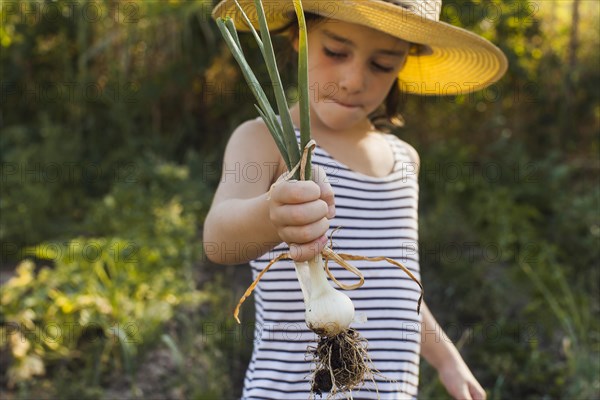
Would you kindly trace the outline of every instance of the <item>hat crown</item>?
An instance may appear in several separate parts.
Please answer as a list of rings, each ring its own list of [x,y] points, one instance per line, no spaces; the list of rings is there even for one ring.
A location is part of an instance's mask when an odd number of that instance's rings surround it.
[[[439,21],[442,7],[442,0],[381,0],[381,1],[395,5],[396,5],[426,19],[434,21]]]

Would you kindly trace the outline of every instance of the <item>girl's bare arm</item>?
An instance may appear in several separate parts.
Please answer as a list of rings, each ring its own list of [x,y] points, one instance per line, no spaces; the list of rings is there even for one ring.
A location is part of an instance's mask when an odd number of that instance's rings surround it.
[[[435,319],[425,303],[422,309],[423,318],[421,334],[421,351],[423,356],[438,372],[441,381],[450,395],[455,399],[478,400],[486,400],[486,393],[474,376],[464,361],[462,357],[452,342]]]
[[[224,264],[238,264],[247,262],[267,252],[282,241],[299,244],[293,246],[292,254],[297,261],[307,260],[322,249],[326,242],[324,235],[329,225],[327,219],[333,217],[333,192],[324,175],[316,174],[317,182],[291,182],[279,181],[269,193],[271,186],[285,169],[277,148],[266,127],[262,121],[248,121],[240,126],[233,134],[227,146],[224,159],[222,177],[204,226],[204,249],[208,258],[214,262]]]

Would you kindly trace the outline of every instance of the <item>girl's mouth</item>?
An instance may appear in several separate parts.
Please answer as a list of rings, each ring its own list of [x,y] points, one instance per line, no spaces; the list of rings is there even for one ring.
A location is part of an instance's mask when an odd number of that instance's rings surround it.
[[[336,100],[333,100],[334,102],[343,107],[346,108],[352,109],[357,108],[360,106],[358,105],[350,104],[341,102]]]

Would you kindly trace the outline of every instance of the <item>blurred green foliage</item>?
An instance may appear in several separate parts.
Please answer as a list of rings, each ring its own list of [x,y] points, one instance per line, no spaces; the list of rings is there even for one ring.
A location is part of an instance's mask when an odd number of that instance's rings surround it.
[[[0,233],[3,272],[18,265],[15,276],[2,285],[0,318],[3,392],[10,383],[20,398],[116,398],[127,393],[140,398],[152,393],[168,398],[229,398],[238,396],[252,345],[252,309],[246,306],[242,326],[234,325],[230,313],[250,278],[249,270],[211,266],[200,254],[201,225],[220,175],[220,162],[227,137],[240,122],[256,116],[253,99],[208,15],[215,1],[28,1],[0,3],[0,68],[2,72],[0,112],[0,160],[1,164]],[[395,133],[416,147],[421,156],[421,263],[428,304],[492,398],[600,398],[600,271],[600,191],[598,187],[600,108],[600,40],[597,2],[581,0],[446,0],[442,19],[481,34],[500,46],[510,60],[510,71],[500,82],[481,92],[462,96],[402,99],[406,127]],[[448,398],[434,371],[423,363],[420,398]],[[151,361],[163,352],[172,355],[162,377],[149,386]],[[267,76],[250,37],[241,36],[258,77]],[[72,336],[56,339],[46,328],[73,326]],[[116,392],[117,376],[126,371],[125,392]],[[286,88],[294,82],[294,67],[286,64]],[[285,51],[285,39],[275,43]]]
[[[17,274],[2,286],[1,306],[2,318],[1,345],[10,349],[11,365],[7,372],[7,386],[23,385],[35,375],[42,375],[50,369],[54,376],[83,366],[86,373],[82,379],[92,388],[99,387],[108,371],[122,371],[133,377],[141,348],[148,350],[161,334],[164,323],[172,319],[179,308],[196,307],[208,299],[194,285],[193,268],[200,258],[200,249],[197,243],[198,213],[205,188],[202,182],[189,179],[189,168],[155,159],[144,162],[140,159],[137,170],[130,173],[127,180],[117,182],[108,194],[93,203],[81,227],[99,237],[77,237],[65,242],[45,242],[22,251],[42,266],[39,270],[30,259],[17,266]]]
[[[492,389],[493,398],[538,398],[542,394],[550,398],[597,398],[599,379],[590,372],[600,370],[599,348],[598,287],[600,272],[597,268],[600,251],[591,231],[598,218],[595,210],[600,199],[599,188],[566,188],[576,179],[577,171],[563,164],[559,173],[555,156],[544,162],[525,161],[519,171],[507,152],[518,153],[508,141],[501,139],[489,156],[494,161],[493,173],[486,174],[474,167],[475,153],[457,141],[431,145],[431,152],[422,161],[422,173],[443,159],[453,160],[456,166],[471,166],[471,174],[454,175],[449,179],[435,179],[435,169],[423,174],[421,190],[432,201],[428,210],[422,210],[421,252],[427,300],[453,340],[459,343],[477,376],[486,387]],[[443,397],[443,389],[437,384],[425,386],[424,398]],[[424,366],[422,379],[435,382],[435,372]],[[504,171],[505,178],[498,178],[498,171]]]

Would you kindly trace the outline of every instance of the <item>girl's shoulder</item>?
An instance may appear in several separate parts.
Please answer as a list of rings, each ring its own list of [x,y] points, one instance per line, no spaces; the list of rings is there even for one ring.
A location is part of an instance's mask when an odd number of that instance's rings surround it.
[[[253,139],[264,140],[266,141],[270,137],[270,133],[266,125],[263,120],[259,117],[254,119],[246,120],[236,127],[231,136],[251,136]]]
[[[389,133],[381,132],[381,134],[393,143],[395,143],[398,147],[403,148],[406,152],[411,162],[417,166],[417,170],[420,165],[420,157],[417,151],[412,145],[393,134]]]
[[[262,148],[266,150],[274,150],[277,155],[278,153],[277,148],[265,123],[260,117],[256,119],[246,120],[235,128],[229,139],[228,147],[236,146],[241,146],[247,150],[252,150],[256,148]]]
[[[242,163],[243,168],[249,165],[258,165],[262,169],[269,170],[273,170],[274,173],[278,173],[283,162],[278,149],[266,125],[262,119],[258,118],[245,121],[238,126],[233,132],[230,137],[225,152],[225,161],[232,163]],[[285,165],[282,169],[285,170]]]

